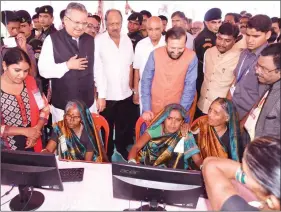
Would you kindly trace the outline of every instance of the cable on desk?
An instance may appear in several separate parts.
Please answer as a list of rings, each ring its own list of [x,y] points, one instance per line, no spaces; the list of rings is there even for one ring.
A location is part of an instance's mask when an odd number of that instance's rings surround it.
[[[11,189],[1,196],[1,198],[2,198],[7,195],[12,191],[15,186],[14,183],[11,188]]]
[[[0,205],[2,206],[6,204],[12,200],[14,198],[11,198],[11,199],[7,201]]]
[[[33,187],[31,187],[31,193],[29,198],[27,202],[24,207],[23,207],[21,211],[25,211],[24,210],[30,201],[33,194]]]

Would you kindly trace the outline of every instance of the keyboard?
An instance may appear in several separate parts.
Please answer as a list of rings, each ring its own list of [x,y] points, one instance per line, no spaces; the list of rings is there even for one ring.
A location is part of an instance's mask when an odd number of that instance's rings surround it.
[[[84,172],[84,168],[67,168],[65,169],[59,169],[59,171],[61,178],[62,182],[79,182],[83,180]]]

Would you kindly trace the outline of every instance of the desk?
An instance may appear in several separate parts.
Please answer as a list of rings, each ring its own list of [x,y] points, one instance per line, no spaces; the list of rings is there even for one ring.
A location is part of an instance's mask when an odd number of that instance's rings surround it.
[[[78,168],[82,167],[85,168],[84,173],[84,178],[82,182],[77,182],[63,183],[64,191],[54,191],[39,189],[34,189],[42,192],[45,196],[45,200],[42,206],[37,210],[44,211],[67,211],[65,210],[74,211],[122,211],[128,208],[137,208],[141,206],[140,202],[136,201],[131,201],[113,198],[111,168],[111,164],[101,164],[77,162],[72,162],[58,161],[58,168]],[[199,198],[196,210],[200,211],[210,209],[207,199]],[[16,186],[10,194],[1,199],[1,204],[12,198],[19,193]],[[167,205],[165,210],[172,211],[184,211],[193,210],[195,209],[181,208]],[[1,196],[12,187],[1,185]],[[1,207],[1,211],[10,211],[9,202]]]

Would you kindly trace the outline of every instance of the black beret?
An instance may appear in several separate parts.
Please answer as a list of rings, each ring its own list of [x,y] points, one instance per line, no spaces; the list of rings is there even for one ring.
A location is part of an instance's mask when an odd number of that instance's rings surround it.
[[[32,20],[37,19],[39,18],[39,14],[37,12],[36,14],[32,16]]]
[[[27,11],[23,10],[18,10],[20,11],[16,11],[16,15],[17,15],[21,23],[25,23],[26,22],[30,24],[31,22],[31,17],[29,13]]]
[[[50,5],[47,5],[40,7],[37,12],[38,14],[43,13],[47,13],[51,15],[53,15],[53,9]]]
[[[132,13],[130,16],[129,16],[127,20],[130,21],[130,20],[133,21],[138,21],[141,26],[143,19],[143,18],[142,14],[137,12]]]
[[[1,21],[5,26],[10,22],[19,22],[19,18],[17,16],[15,12],[6,10],[7,11],[1,11]]]
[[[218,8],[213,8],[209,10],[208,10],[205,15],[204,17],[204,21],[208,21],[217,20],[223,18],[221,17],[222,15],[222,11]]]

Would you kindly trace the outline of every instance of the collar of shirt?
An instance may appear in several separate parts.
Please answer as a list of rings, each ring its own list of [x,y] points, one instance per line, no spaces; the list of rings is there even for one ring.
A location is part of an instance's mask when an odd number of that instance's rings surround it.
[[[124,37],[124,34],[120,33],[120,41],[121,43],[121,39],[122,41]],[[107,30],[106,32],[105,32],[109,40],[110,38],[112,41],[112,39],[109,34]]]
[[[233,54],[231,53],[236,53],[239,52],[235,49],[233,49],[233,48],[224,53],[220,53],[216,47],[216,49],[218,58],[222,58],[227,57],[227,56]]]
[[[255,56],[259,56],[262,51],[268,44],[269,43],[267,43],[263,44],[263,45],[259,47],[253,52],[248,49],[246,49],[247,54],[254,54]]]
[[[78,45],[79,43],[79,36],[78,38],[72,37],[73,40],[77,41]]]
[[[162,46],[163,43],[165,43],[165,37],[163,36],[162,35],[157,45],[153,47],[155,48],[159,46]],[[151,45],[152,47],[153,45],[150,38],[148,37],[143,39],[144,40],[145,40],[147,44]]]

